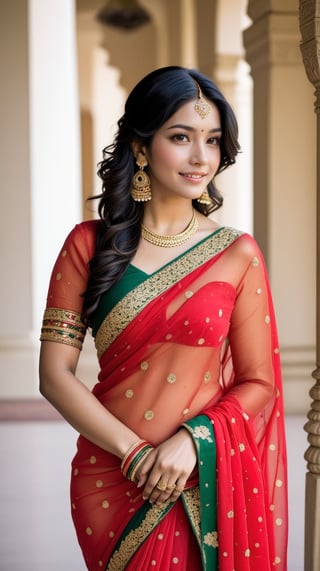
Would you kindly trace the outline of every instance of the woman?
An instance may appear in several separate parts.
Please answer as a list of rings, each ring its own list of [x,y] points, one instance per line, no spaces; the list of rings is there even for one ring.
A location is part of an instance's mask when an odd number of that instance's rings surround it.
[[[80,433],[77,452],[72,464],[71,496],[73,520],[88,570],[187,570],[254,571],[285,570],[287,525],[286,484],[286,456],[278,342],[267,276],[261,252],[253,238],[232,228],[221,227],[207,215],[223,203],[214,183],[215,176],[234,162],[239,150],[236,119],[229,105],[212,81],[196,71],[173,66],[151,72],[130,93],[114,144],[105,149],[99,173],[104,185],[99,204],[100,220],[81,223],[70,232],[53,269],[41,334],[40,391]],[[99,381],[91,392],[76,378],[76,368],[86,328],[92,329],[100,365]]]

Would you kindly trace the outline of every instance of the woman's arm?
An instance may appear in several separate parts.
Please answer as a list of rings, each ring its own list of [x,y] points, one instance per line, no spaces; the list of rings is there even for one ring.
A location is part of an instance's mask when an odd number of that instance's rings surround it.
[[[61,414],[77,431],[89,440],[103,449],[117,456],[122,458],[131,445],[140,439],[135,433],[116,418],[103,406],[91,392],[76,376],[76,369],[80,352],[74,347],[60,343],[48,341],[42,341],[40,355],[40,392]]]

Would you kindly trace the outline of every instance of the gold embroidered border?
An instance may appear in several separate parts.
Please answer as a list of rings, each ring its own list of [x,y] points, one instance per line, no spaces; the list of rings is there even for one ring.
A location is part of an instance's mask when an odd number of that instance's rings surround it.
[[[136,529],[132,529],[124,538],[121,543],[119,548],[115,551],[113,553],[109,561],[106,571],[123,571],[130,560],[139,547],[156,526],[162,518],[169,510],[163,511],[169,505],[165,503],[157,506],[155,504],[149,509],[140,525]]]
[[[117,303],[105,318],[98,331],[95,340],[95,344],[99,359],[104,352],[121,333],[125,328],[136,316],[140,312],[156,297],[201,265],[225,249],[243,233],[230,227],[224,227],[207,240],[201,243],[178,259],[152,275],[144,282],[136,287]]]
[[[55,308],[47,308],[44,313],[40,339],[42,341],[44,340],[53,341],[69,345],[77,348],[81,350],[86,330],[86,329],[81,320],[81,315],[77,312]]]
[[[196,536],[199,546],[201,546],[201,529],[200,506],[200,490],[198,486],[197,487],[184,490],[182,498],[188,514],[191,524]]]

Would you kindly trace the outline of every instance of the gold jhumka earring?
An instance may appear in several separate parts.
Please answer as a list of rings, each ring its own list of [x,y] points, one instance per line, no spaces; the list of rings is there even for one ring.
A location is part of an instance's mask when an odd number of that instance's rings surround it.
[[[208,191],[207,188],[202,192],[202,193],[199,198],[196,199],[198,203],[208,206],[210,206],[212,203],[212,199],[211,199]]]
[[[141,160],[137,159],[137,165],[139,166],[139,170],[135,173],[133,177],[132,184],[131,195],[134,201],[139,202],[145,202],[150,201],[152,197],[151,192],[150,180],[148,175],[143,170],[146,165],[147,167],[147,162],[145,159]]]

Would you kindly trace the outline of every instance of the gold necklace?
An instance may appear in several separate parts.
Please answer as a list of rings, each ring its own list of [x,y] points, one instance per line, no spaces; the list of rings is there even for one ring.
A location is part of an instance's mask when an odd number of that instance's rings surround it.
[[[160,235],[155,233],[144,225],[142,222],[141,227],[141,234],[144,239],[150,243],[160,247],[172,247],[179,246],[188,241],[191,237],[197,230],[199,225],[199,221],[194,210],[192,217],[187,227],[181,232],[175,235]]]

